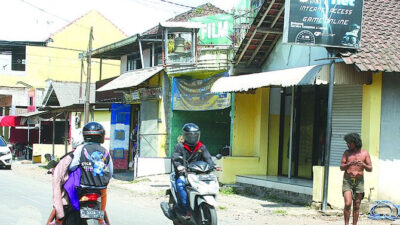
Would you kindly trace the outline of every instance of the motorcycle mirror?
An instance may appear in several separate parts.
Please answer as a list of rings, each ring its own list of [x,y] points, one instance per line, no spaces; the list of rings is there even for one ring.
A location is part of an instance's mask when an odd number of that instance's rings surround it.
[[[217,157],[215,158],[219,160],[223,157],[222,156],[221,154],[218,154],[214,157]]]

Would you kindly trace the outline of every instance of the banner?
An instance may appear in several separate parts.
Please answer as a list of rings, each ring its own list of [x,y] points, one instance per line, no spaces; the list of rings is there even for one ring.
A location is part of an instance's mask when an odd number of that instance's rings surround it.
[[[205,25],[203,29],[202,27],[199,32],[199,44],[225,44],[230,45],[232,42],[230,37],[233,33],[233,16],[225,14],[217,14],[219,15],[214,15],[202,17],[198,17],[189,19],[190,22],[199,22]]]
[[[228,76],[228,72],[224,72],[203,80],[190,80],[174,78],[172,84],[172,106],[173,110],[194,111],[202,111],[223,109],[229,107],[231,103],[231,97],[230,93],[226,93],[216,94],[210,92],[211,87],[216,80],[224,76]]]
[[[340,48],[351,48],[356,49],[360,47],[362,18],[363,0],[286,0],[285,7],[285,20],[283,38],[283,43]]]

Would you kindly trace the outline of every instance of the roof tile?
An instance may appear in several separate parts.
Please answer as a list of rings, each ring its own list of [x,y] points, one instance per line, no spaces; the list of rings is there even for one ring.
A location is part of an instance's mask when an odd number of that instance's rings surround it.
[[[348,54],[344,55],[344,62],[348,64],[354,64],[362,71],[389,71],[400,72],[400,48],[397,46],[400,46],[400,5],[398,0],[383,0],[379,1],[373,0],[365,0],[364,3],[363,30],[361,42],[361,48],[355,53],[348,57]]]

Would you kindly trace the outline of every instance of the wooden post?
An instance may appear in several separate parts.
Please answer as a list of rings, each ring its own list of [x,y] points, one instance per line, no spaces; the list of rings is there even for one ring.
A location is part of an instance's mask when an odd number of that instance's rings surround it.
[[[102,58],[100,58],[100,68],[99,81],[102,79]]]
[[[64,113],[65,121],[64,138],[65,150],[65,154],[67,154],[68,150],[68,143],[69,131],[68,127],[69,129],[69,113],[67,112]]]
[[[142,45],[141,40],[139,34],[138,36],[138,40],[140,53],[142,68],[142,69],[145,68],[144,65],[144,60],[143,56]]]
[[[89,120],[89,116],[90,98],[90,85],[91,79],[90,81],[91,75],[91,56],[92,46],[93,32],[93,28],[92,26],[90,30],[89,41],[89,49],[87,55],[87,72],[86,91],[86,95],[85,104],[84,111],[85,109],[84,116],[84,120],[85,124],[87,124]]]
[[[52,155],[54,159],[55,151],[55,115],[53,118],[52,125],[53,123],[52,136]]]

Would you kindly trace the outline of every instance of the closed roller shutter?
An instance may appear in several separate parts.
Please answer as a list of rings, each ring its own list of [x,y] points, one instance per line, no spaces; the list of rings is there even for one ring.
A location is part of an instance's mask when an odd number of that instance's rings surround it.
[[[334,89],[333,103],[332,114],[332,140],[331,144],[330,165],[333,166],[340,166],[341,156],[342,158],[343,153],[347,148],[347,146],[343,139],[347,133],[355,132],[361,134],[362,110],[362,85],[342,85],[340,86],[335,86]]]

